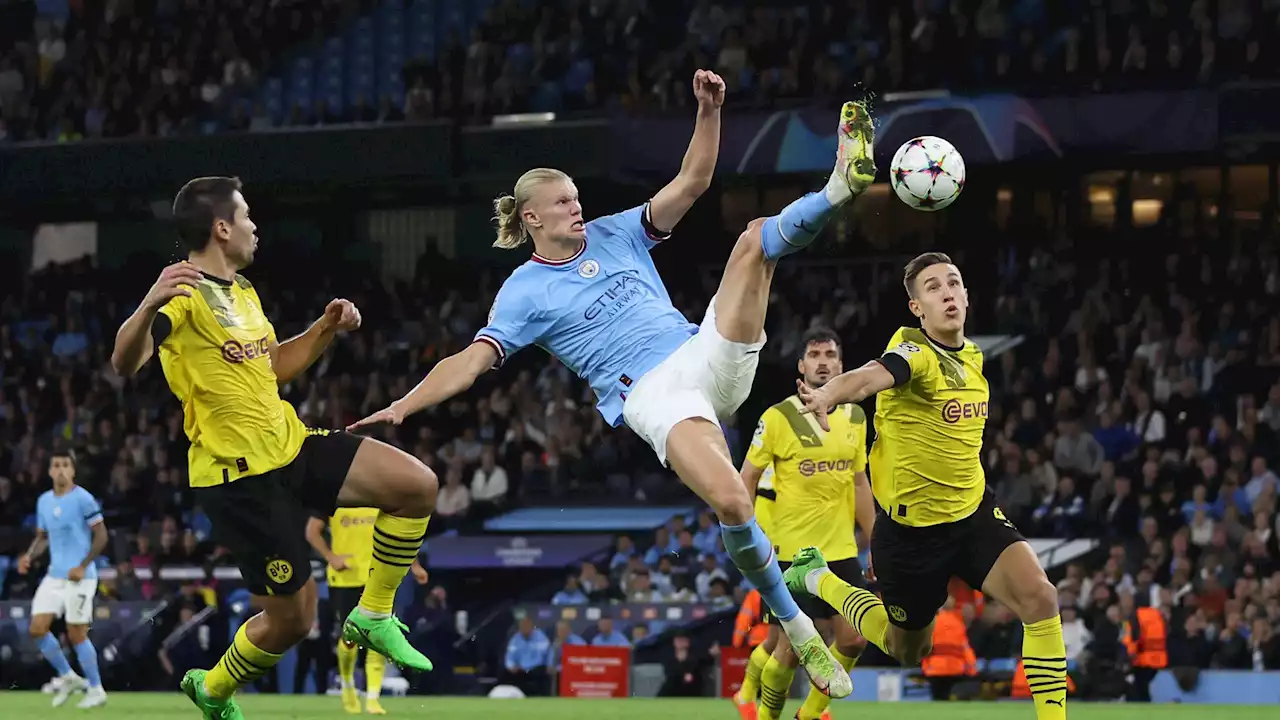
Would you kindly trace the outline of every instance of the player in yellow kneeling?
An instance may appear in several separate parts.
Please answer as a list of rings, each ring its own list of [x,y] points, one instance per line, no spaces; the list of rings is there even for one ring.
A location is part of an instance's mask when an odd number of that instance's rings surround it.
[[[306,534],[311,546],[328,562],[327,577],[336,624],[339,628],[357,604],[368,576],[372,558],[374,525],[379,510],[371,508],[338,508],[328,522],[331,546],[324,539],[325,520],[314,516],[308,523]],[[338,667],[342,685],[342,702],[344,710],[352,714],[360,714],[362,710],[354,681],[354,673],[360,647],[348,643],[340,637],[337,646]],[[364,712],[373,715],[387,714],[379,700],[387,660],[377,653],[366,651],[366,686]],[[428,577],[426,569],[415,558],[411,570],[418,584],[426,584]]]

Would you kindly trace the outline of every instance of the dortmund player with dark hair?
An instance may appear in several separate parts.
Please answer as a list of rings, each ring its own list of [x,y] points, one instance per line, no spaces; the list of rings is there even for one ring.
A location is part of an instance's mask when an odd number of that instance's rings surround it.
[[[391,615],[395,593],[422,545],[437,493],[436,475],[416,458],[387,444],[347,433],[307,428],[277,389],[301,374],[319,358],[337,334],[359,328],[361,315],[352,302],[335,298],[305,333],[280,342],[253,285],[239,272],[252,263],[259,239],[238,178],[206,177],[189,181],[174,198],[173,213],[181,246],[189,257],[165,268],[133,314],[119,329],[112,357],[113,368],[123,376],[134,376],[152,356],[157,354],[170,388],[183,407],[185,431],[190,441],[189,476],[195,499],[211,518],[213,541],[229,549],[261,612],[241,625],[226,653],[212,670],[191,670],[182,680],[182,689],[209,720],[234,720],[244,717],[233,696],[237,690],[263,676],[311,630],[317,611],[317,588],[312,576],[305,524],[312,513],[330,517],[337,507],[377,507],[370,569],[358,605],[346,619],[342,636],[405,667],[428,671],[432,664],[406,640],[403,625]]]
[[[783,569],[802,548],[815,545],[829,558],[831,571],[850,584],[859,585],[864,581],[855,534],[855,521],[869,537],[876,517],[867,475],[866,418],[860,405],[849,403],[832,410],[825,430],[809,415],[796,394],[767,409],[759,421],[741,472],[749,491],[758,492],[758,483],[771,469],[773,499],[769,533]],[[776,619],[767,615],[772,629],[765,643],[757,647],[750,658],[742,691],[734,698],[741,714],[748,718],[754,714],[773,720],[780,717],[799,661],[784,633],[776,632]],[[831,330],[818,327],[804,337],[797,369],[805,385],[818,388],[842,372],[842,348],[838,336]],[[797,600],[827,638],[835,636],[829,650],[846,671],[854,666],[866,642],[835,609],[804,594]],[[832,699],[814,688],[796,716],[800,720],[816,720],[824,715]],[[753,713],[757,686],[762,712]]]
[[[870,641],[907,666],[916,666],[930,653],[934,618],[947,597],[949,580],[953,575],[1012,609],[1024,623],[1023,658],[1038,720],[1065,720],[1066,662],[1056,588],[1047,578],[1034,551],[1001,510],[987,486],[980,458],[989,398],[981,349],[963,334],[969,301],[960,271],[946,254],[931,252],[915,258],[905,267],[904,280],[909,308],[921,325],[899,329],[881,357],[815,388],[801,382],[799,396],[822,428],[830,426],[831,409],[878,394],[874,441],[870,457],[871,482],[879,511],[870,550],[883,600],[829,572],[820,550],[811,547],[798,554],[785,576],[791,590],[819,596],[839,610]]]

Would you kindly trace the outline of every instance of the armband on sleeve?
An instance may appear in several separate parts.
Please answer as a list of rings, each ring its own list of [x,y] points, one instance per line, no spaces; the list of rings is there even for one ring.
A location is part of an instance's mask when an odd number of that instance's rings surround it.
[[[672,236],[672,231],[664,231],[657,228],[653,223],[651,216],[651,202],[646,202],[641,215],[641,224],[645,232],[651,240],[658,241],[663,241],[668,239]]]
[[[155,347],[158,348],[172,332],[172,321],[168,315],[162,312],[156,314],[150,328],[150,333]]]
[[[912,373],[910,364],[903,356],[890,351],[876,360],[889,371],[894,379],[894,387],[898,387],[905,384],[910,381]]]

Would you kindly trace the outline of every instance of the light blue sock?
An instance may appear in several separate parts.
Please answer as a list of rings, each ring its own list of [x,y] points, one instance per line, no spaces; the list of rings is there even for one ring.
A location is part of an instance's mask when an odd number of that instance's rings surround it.
[[[38,645],[44,657],[54,669],[59,677],[67,675],[71,672],[71,667],[66,657],[63,653],[57,640],[51,632],[47,632],[44,636],[40,638]]]
[[[769,540],[753,516],[746,524],[732,526],[721,523],[721,532],[725,547],[731,559],[742,574],[759,592],[772,613],[781,621],[791,620],[799,615],[800,609],[783,582],[781,571]]]
[[[87,637],[84,641],[75,646],[76,655],[86,680],[91,688],[101,687],[101,683],[96,648]]]
[[[761,242],[765,255],[771,260],[777,260],[783,256],[800,250],[810,244],[823,227],[838,206],[832,203],[824,189],[806,195],[791,203],[778,215],[767,218],[762,228]]]

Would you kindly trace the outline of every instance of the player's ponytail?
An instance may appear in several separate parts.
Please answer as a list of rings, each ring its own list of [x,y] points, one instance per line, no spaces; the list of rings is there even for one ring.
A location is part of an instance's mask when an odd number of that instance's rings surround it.
[[[492,246],[504,249],[519,248],[530,236],[524,226],[522,216],[524,208],[537,186],[545,182],[566,181],[571,179],[567,174],[559,170],[547,168],[534,168],[524,173],[516,182],[513,194],[500,196],[494,200],[494,219],[497,225],[497,237]]]
[[[497,237],[492,246],[504,249],[514,249],[523,244],[527,236],[520,218],[519,204],[513,195],[502,195],[494,200],[494,209],[497,226]]]

